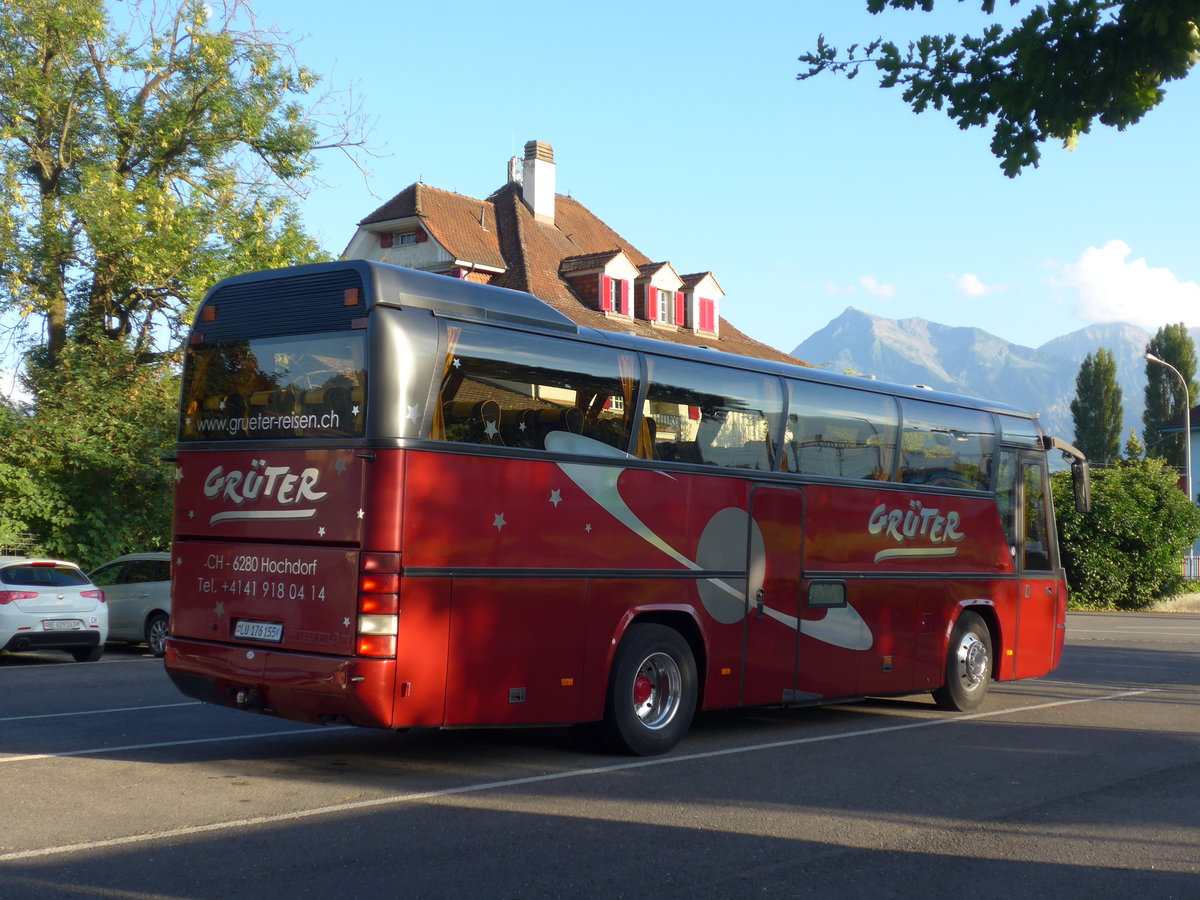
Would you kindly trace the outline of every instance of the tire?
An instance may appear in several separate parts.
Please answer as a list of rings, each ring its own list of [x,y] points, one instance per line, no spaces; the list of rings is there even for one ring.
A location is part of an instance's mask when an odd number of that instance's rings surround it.
[[[69,651],[76,662],[94,662],[99,660],[102,656],[104,651],[103,645],[95,647],[73,649]]]
[[[169,632],[169,616],[163,612],[154,612],[147,619],[144,630],[145,641],[152,655],[157,658],[161,658],[165,651],[165,642]]]
[[[991,635],[983,619],[976,613],[964,611],[956,622],[948,648],[945,671],[946,683],[932,692],[936,704],[943,709],[953,711],[970,711],[978,708],[984,701],[992,678],[994,662]]]
[[[609,747],[618,752],[639,755],[652,755],[666,752],[676,745],[688,731],[696,708],[698,693],[696,664],[690,645],[676,630],[658,624],[634,624],[628,629],[617,650],[611,670],[602,734]]]

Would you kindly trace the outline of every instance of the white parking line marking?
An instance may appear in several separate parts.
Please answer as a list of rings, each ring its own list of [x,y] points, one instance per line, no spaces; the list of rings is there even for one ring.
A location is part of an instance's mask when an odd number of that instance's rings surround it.
[[[1200,635],[1200,632],[1195,632],[1178,630],[1165,632],[1161,631],[1148,631],[1136,629],[1085,629],[1073,628],[1068,631],[1068,637],[1084,634],[1099,634],[1116,635],[1133,638],[1149,636],[1160,636],[1182,638],[1193,638]]]
[[[1008,709],[890,725],[842,733],[784,740],[670,757],[659,757],[615,764],[427,791],[393,795],[370,800],[356,801],[271,815],[246,818],[193,826],[187,826],[150,833],[0,854],[0,862],[16,861],[180,838],[283,822],[295,822],[320,816],[437,799],[447,797],[616,772],[804,745],[977,720],[1085,703],[1118,699],[1156,692],[1156,688],[1117,692],[1096,697],[1062,700]],[[181,744],[200,743],[205,741],[185,741]]]
[[[0,717],[0,723],[40,719],[95,715],[181,707],[202,705],[200,701],[189,701],[176,703],[94,710],[89,710],[55,713],[48,713],[18,716]]]
[[[15,762],[109,754],[119,752],[224,742],[231,742],[264,738],[325,733],[347,730],[359,730],[354,726],[342,726],[301,728],[271,732],[148,743],[65,751],[56,753],[34,754],[0,757],[0,764]]]

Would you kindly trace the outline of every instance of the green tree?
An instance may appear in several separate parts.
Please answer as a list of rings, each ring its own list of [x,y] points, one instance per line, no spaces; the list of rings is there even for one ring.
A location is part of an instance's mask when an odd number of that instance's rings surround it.
[[[1123,416],[1122,391],[1116,380],[1116,363],[1111,351],[1101,348],[1085,357],[1076,379],[1076,397],[1070,404],[1075,434],[1075,445],[1093,462],[1108,463],[1119,459],[1120,437]]]
[[[1200,533],[1200,511],[1179,489],[1177,474],[1160,460],[1147,459],[1092,473],[1092,512],[1080,515],[1074,508],[1070,472],[1056,472],[1052,480],[1058,535],[1073,606],[1087,608],[1142,609],[1160,599],[1178,594],[1186,586],[1179,563]]]
[[[1018,25],[1008,29],[992,20],[975,35],[925,35],[903,49],[881,37],[863,46],[852,44],[843,56],[820,35],[815,50],[798,58],[809,68],[797,76],[802,80],[830,70],[854,77],[863,65],[875,65],[882,87],[903,86],[903,98],[918,114],[930,107],[943,111],[963,129],[988,126],[995,119],[991,148],[1010,178],[1040,160],[1040,143],[1057,138],[1070,148],[1097,121],[1122,131],[1164,100],[1166,83],[1186,76],[1200,57],[1197,0],[1052,0],[1035,4]],[[933,12],[935,0],[867,0],[867,9],[875,15],[889,8]],[[983,14],[994,17],[996,0],[979,0]]]
[[[1179,323],[1161,327],[1146,345],[1146,351],[1175,368],[1187,384],[1186,401],[1184,387],[1179,377],[1163,365],[1146,360],[1147,385],[1144,392],[1145,404],[1143,416],[1144,434],[1148,456],[1163,459],[1176,468],[1183,469],[1185,465],[1185,440],[1182,433],[1163,434],[1160,429],[1173,420],[1182,417],[1189,403],[1195,403],[1197,398],[1195,348],[1184,324]]]
[[[1145,450],[1144,446],[1140,439],[1138,438],[1134,429],[1130,429],[1128,439],[1124,448],[1124,453],[1126,460],[1132,461],[1139,460],[1144,456]]]
[[[204,290],[229,273],[318,260],[324,255],[300,226],[297,204],[311,184],[319,150],[333,147],[358,156],[363,123],[358,111],[330,94],[316,96],[317,77],[294,61],[291,47],[278,33],[256,27],[245,0],[168,1],[9,0],[0,6],[0,317],[24,324],[25,380],[35,399],[30,410],[0,409],[0,537],[32,533],[38,551],[91,563],[120,551],[160,546],[169,538],[171,468],[160,461],[172,443],[179,343]]]
[[[318,246],[300,229],[294,201],[311,177],[320,146],[355,144],[341,133],[326,139],[319,116],[299,102],[318,82],[311,72],[292,62],[288,45],[272,32],[237,27],[249,13],[239,0],[214,5],[196,0],[178,0],[174,7],[134,1],[111,6],[119,28],[104,5],[91,0],[10,0],[0,8],[0,308],[43,323],[45,366],[55,367],[68,341],[129,340],[140,355],[150,352],[162,328],[178,339],[202,290],[224,275],[249,268],[318,258]]]

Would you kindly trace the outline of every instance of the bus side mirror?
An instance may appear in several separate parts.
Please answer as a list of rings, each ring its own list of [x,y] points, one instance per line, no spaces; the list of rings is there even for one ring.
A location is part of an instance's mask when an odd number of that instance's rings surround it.
[[[1090,474],[1089,464],[1086,459],[1074,459],[1071,463],[1072,485],[1076,510],[1081,513],[1089,513],[1091,509]]]

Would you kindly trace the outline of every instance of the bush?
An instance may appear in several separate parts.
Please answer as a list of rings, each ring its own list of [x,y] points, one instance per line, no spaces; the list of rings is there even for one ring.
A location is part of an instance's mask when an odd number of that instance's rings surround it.
[[[24,540],[27,552],[72,560],[88,568],[124,552],[169,548],[174,467],[162,461],[172,451],[178,381],[167,366],[142,364],[116,341],[94,347],[68,346],[58,367],[51,370],[34,369],[40,399],[32,415],[0,408],[0,543],[12,547]]]
[[[1059,540],[1072,602],[1074,608],[1138,610],[1183,591],[1185,584],[1180,561],[1200,534],[1200,510],[1179,490],[1177,474],[1158,459],[1128,461],[1115,468],[1092,472],[1092,511],[1085,515],[1074,510],[1070,472],[1054,473],[1052,481]]]

